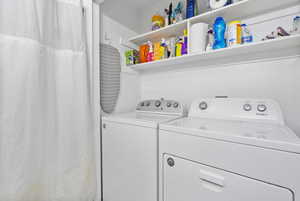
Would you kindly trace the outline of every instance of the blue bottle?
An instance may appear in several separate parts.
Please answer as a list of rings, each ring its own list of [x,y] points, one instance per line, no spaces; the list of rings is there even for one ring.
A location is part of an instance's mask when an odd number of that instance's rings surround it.
[[[225,20],[221,17],[217,17],[213,26],[214,35],[215,41],[213,45],[213,49],[227,48],[227,45],[225,37],[226,28],[226,24]]]
[[[196,10],[195,6],[196,4],[195,5],[195,0],[187,0],[186,9],[186,17],[187,19],[195,16],[195,8]]]

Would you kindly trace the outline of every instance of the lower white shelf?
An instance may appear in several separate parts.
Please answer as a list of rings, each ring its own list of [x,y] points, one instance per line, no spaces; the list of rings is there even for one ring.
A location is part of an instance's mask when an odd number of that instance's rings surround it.
[[[161,71],[167,71],[177,69],[181,69],[193,67],[202,68],[200,67],[216,66],[220,66],[232,63],[236,63],[253,61],[265,59],[278,58],[300,55],[300,34],[297,35],[289,36],[276,39],[272,40],[263,41],[242,45],[206,52],[197,53],[168,59],[145,63],[135,65],[130,67],[131,69],[140,73],[146,72]]]

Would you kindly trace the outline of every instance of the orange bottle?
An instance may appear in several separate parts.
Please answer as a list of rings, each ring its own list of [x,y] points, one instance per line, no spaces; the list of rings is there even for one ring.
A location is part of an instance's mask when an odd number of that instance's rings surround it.
[[[139,53],[140,57],[140,63],[146,63],[147,61],[148,54],[149,52],[149,48],[148,44],[143,44],[145,45],[142,45],[141,44]]]

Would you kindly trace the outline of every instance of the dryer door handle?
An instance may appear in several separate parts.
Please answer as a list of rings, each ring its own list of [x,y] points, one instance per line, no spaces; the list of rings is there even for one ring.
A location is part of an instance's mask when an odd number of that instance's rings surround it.
[[[220,192],[225,186],[224,182],[225,178],[222,176],[215,173],[209,172],[205,170],[200,170],[200,175],[199,177],[201,181],[203,187],[207,188],[214,191]]]

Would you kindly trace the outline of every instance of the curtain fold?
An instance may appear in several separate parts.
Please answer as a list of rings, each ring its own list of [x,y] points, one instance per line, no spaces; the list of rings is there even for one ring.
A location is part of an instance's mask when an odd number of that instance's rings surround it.
[[[94,147],[93,118],[90,93],[90,87],[88,59],[86,48],[86,36],[81,4],[79,0],[0,0],[0,201],[92,201],[96,194],[96,177]]]

